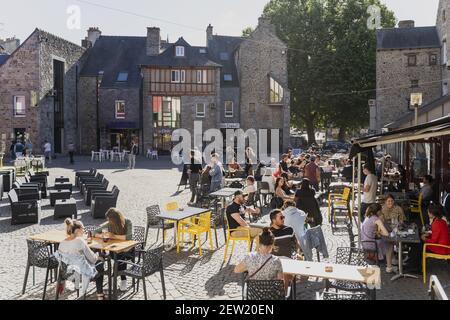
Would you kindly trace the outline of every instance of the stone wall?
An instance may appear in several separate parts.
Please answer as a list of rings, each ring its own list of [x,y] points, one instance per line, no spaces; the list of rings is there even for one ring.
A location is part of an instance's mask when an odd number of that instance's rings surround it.
[[[415,49],[413,50],[379,50],[377,53],[377,96],[378,122],[377,129],[379,130],[386,125],[396,120],[407,112],[413,112],[408,110],[408,103],[411,93],[423,93],[423,105],[438,99],[441,95],[441,72],[439,63],[433,66],[429,66],[429,54],[437,54],[439,62],[440,60],[440,49]],[[417,54],[417,66],[408,66],[408,54]],[[415,88],[411,87],[411,80],[419,80],[419,87]]]
[[[241,115],[241,127],[245,130],[250,128],[261,129],[280,129],[283,137],[282,148],[285,149],[289,146],[290,128],[290,94],[288,88],[287,47],[276,35],[274,27],[265,19],[261,18],[258,27],[250,36],[248,40],[243,41],[238,52],[238,71],[240,79],[241,91],[240,109]],[[269,75],[271,75],[283,86],[285,99],[283,104],[279,106],[273,106],[269,105]],[[254,112],[248,107],[254,103],[256,108]]]
[[[85,49],[68,41],[43,31],[39,31],[40,49],[40,96],[43,97],[52,89],[54,84],[53,61],[58,60],[64,62],[65,66],[64,85],[64,132],[62,142],[62,151],[64,154],[68,143],[71,141],[77,145],[77,129],[78,125],[77,112],[77,78],[80,70],[79,59],[83,56]],[[53,98],[43,99],[40,105],[40,115],[41,119],[40,123],[41,139],[48,139],[54,146],[54,119],[53,115],[54,103]]]
[[[79,130],[79,141],[81,148],[80,153],[87,154],[97,149],[97,94],[96,89],[97,77],[80,77],[78,86],[79,120],[80,125]]]
[[[39,107],[31,107],[31,91],[39,92],[39,55],[38,32],[34,32],[23,44],[21,48],[12,54],[8,60],[0,67],[0,134],[6,145],[8,151],[11,139],[15,128],[21,128],[26,129],[34,146],[34,148],[39,154],[40,144],[40,136]],[[14,96],[24,96],[26,101],[25,105],[26,113],[25,117],[14,117]]]
[[[437,14],[437,18],[436,25],[441,43],[442,47],[441,56],[444,55],[444,42],[447,44],[445,49],[447,58],[446,62],[443,56],[439,61],[442,66],[442,78],[447,80],[443,82],[442,86],[443,90],[443,94],[450,92],[450,80],[448,80],[450,77],[450,73],[449,69],[450,65],[447,65],[448,59],[450,59],[450,33],[447,31],[450,30],[450,2],[446,0],[440,0]]]

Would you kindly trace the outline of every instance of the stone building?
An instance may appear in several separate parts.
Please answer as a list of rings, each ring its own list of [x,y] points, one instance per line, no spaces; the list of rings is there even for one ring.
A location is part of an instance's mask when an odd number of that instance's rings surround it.
[[[42,30],[36,29],[0,66],[0,132],[2,136],[2,140],[29,137],[33,143],[35,153],[42,153],[42,146],[46,139],[52,143],[55,153],[63,153],[70,140],[77,144],[78,114],[77,87],[78,70],[85,50],[79,46]]]
[[[6,54],[10,54],[16,50],[20,45],[20,40],[15,38],[16,37],[11,37],[13,38],[0,39],[0,45],[4,50]]]
[[[423,97],[422,105],[418,109],[418,124],[431,121],[449,115],[448,107],[450,82],[450,47],[447,43],[449,39],[450,21],[450,2],[446,0],[440,0],[437,15],[436,26],[424,27],[415,27],[413,21],[403,21],[399,23],[399,28],[379,30],[377,34],[377,95],[375,112],[371,112],[373,119],[371,127],[378,130],[382,128],[392,129],[401,128],[415,124],[415,117],[413,108],[409,107],[410,93],[422,93]]]
[[[174,129],[183,128],[193,131],[195,121],[201,121],[203,131],[213,128],[228,129],[280,129],[280,146],[285,149],[289,146],[290,98],[287,80],[287,46],[277,38],[275,30],[266,19],[261,18],[257,28],[248,38],[213,35],[213,27],[209,25],[206,32],[206,46],[193,46],[180,37],[174,44],[161,40],[160,28],[148,28],[146,37],[103,37],[98,29],[90,29],[89,32],[96,32],[97,37],[90,35],[82,42],[89,48],[87,61],[81,73],[79,87],[80,103],[83,109],[83,120],[82,141],[87,153],[96,148],[128,148],[132,137],[139,138],[142,153],[153,147],[162,152],[169,152],[173,146],[171,139]],[[93,46],[89,39],[96,39]]]
[[[410,21],[401,22],[397,28],[379,30],[377,34],[377,52],[376,65],[377,71],[376,124],[374,129],[378,131],[390,123],[407,113],[414,113],[410,106],[410,99],[411,93],[422,93],[424,105],[439,98],[442,94],[440,61],[441,61],[440,45],[438,33],[435,27],[414,27],[414,22]]]

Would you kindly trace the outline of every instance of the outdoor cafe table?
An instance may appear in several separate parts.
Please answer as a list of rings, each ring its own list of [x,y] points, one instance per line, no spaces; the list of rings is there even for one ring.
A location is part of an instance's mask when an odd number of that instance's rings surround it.
[[[225,183],[227,186],[232,184],[233,183],[237,182],[240,183],[244,182],[246,180],[243,178],[225,178]]]
[[[170,211],[168,210],[161,210],[160,214],[156,217],[162,219],[164,227],[164,220],[170,220],[175,222],[174,235],[174,243],[172,247],[165,249],[168,251],[172,250],[176,247],[178,224],[182,220],[197,216],[210,211],[210,209],[191,207],[187,207],[180,211],[179,209]]]
[[[322,262],[315,262],[296,260],[280,257],[282,265],[283,273],[295,276],[316,277],[327,281],[331,279],[361,283],[367,285],[371,295],[371,299],[376,300],[376,290],[381,288],[381,277],[380,268],[376,266],[370,266],[366,267],[349,265],[333,264]],[[332,267],[332,272],[327,272],[326,267]]]
[[[414,233],[410,233],[407,231],[403,231],[397,232],[393,237],[391,232],[390,237],[383,237],[390,242],[394,242],[398,243],[398,267],[399,271],[398,274],[391,278],[391,282],[401,278],[413,278],[417,279],[418,277],[414,275],[406,274],[403,273],[403,258],[402,249],[403,243],[410,243],[419,244],[421,240],[420,241],[419,229],[415,226],[411,226],[406,229],[413,229]]]
[[[226,206],[226,199],[232,197],[236,191],[240,191],[242,189],[232,188],[224,188],[210,194],[210,196],[214,197],[221,198],[222,205],[222,209],[225,210]],[[224,214],[225,213],[221,214],[223,228],[224,230],[224,236],[226,240],[226,234],[225,221]]]
[[[128,252],[135,248],[139,243],[135,241],[130,241],[116,240],[110,239],[107,243],[98,238],[93,238],[92,243],[88,244],[88,245],[92,250],[104,252],[108,252],[114,256],[117,254],[122,253]],[[49,244],[57,246],[68,237],[64,230],[52,230],[41,234],[37,234],[28,238],[32,240],[44,242]],[[117,298],[117,282],[118,264],[115,258],[114,265],[114,270],[111,276],[111,255],[107,255],[108,273],[108,289],[110,293],[113,292],[113,295],[110,294],[110,299]],[[113,290],[111,292],[111,277],[112,279],[112,286]]]

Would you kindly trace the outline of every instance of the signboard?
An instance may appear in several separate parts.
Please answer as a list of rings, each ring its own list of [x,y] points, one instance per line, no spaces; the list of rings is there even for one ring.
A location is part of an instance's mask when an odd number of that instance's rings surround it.
[[[220,129],[240,129],[240,123],[221,123],[219,126]]]
[[[418,106],[422,105],[422,93],[412,93],[411,96],[410,101],[411,99],[411,106],[420,105]]]
[[[37,107],[38,105],[38,93],[35,91],[31,91],[30,94],[31,100],[31,104],[30,102],[31,107]]]

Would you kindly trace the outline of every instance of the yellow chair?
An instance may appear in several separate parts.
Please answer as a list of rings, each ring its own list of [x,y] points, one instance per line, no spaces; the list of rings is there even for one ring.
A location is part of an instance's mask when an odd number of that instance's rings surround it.
[[[410,211],[412,213],[418,213],[420,216],[421,222],[423,227],[425,225],[422,208],[423,208],[423,196],[420,192],[418,200],[410,200],[410,206],[411,204]]]
[[[430,247],[438,247],[445,248],[449,249],[449,253],[450,251],[450,246],[445,245],[437,244],[426,243],[423,247],[422,269],[423,271],[423,281],[425,285],[426,283],[426,260],[427,258],[431,258],[443,260],[450,260],[450,254],[445,255],[429,252],[427,252],[427,248]]]
[[[330,223],[331,223],[333,218],[333,220],[334,224],[336,224],[336,217],[334,213],[332,218],[332,216],[331,212],[335,205],[341,206],[345,206],[348,211],[350,222],[352,221],[352,214],[349,205],[351,190],[349,187],[345,187],[342,194],[332,193],[329,194],[328,199],[328,215]]]
[[[250,234],[250,229],[243,228],[231,229],[230,229],[228,221],[229,220],[225,217],[227,225],[227,235],[225,251],[224,256],[224,261],[226,261],[228,249],[230,241],[233,241],[232,246],[232,248],[230,256],[233,254],[235,245],[235,241],[246,241],[248,244],[248,252],[251,252],[252,242],[252,240]],[[236,237],[231,234],[235,231],[241,231],[245,232],[245,236]]]
[[[192,236],[196,236],[199,244],[199,255],[202,256],[201,234],[206,232],[209,238],[210,246],[211,250],[213,250],[212,234],[211,223],[211,211],[208,212],[197,217],[191,218],[192,224],[187,224],[181,225],[180,223],[178,227],[177,246],[177,253],[181,252],[180,251],[180,234],[188,233]]]

